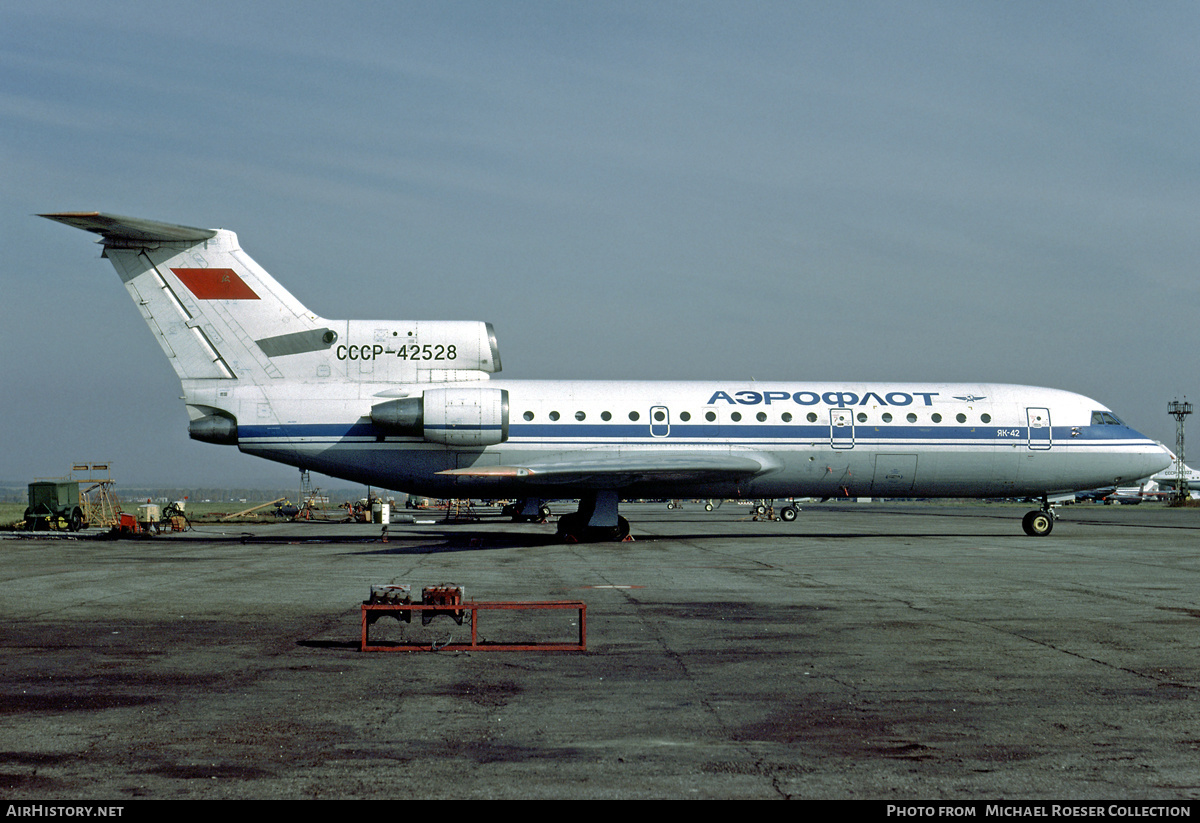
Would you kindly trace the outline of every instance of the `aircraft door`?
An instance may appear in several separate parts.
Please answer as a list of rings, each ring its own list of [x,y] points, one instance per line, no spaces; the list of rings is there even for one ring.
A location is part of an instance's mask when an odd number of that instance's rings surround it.
[[[664,406],[653,406],[650,410],[650,432],[652,437],[666,437],[669,433],[670,429],[669,410]]]
[[[1027,408],[1028,436],[1028,448],[1036,450],[1049,450],[1052,445],[1050,414],[1048,408]]]
[[[851,409],[836,408],[830,410],[830,436],[831,446],[836,449],[851,449],[854,445],[854,426],[853,413]]]

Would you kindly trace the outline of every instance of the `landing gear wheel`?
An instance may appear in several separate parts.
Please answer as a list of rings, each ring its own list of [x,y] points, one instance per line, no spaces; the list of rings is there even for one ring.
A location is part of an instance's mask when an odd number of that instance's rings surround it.
[[[767,508],[764,504],[760,503],[755,505],[755,513],[761,516],[766,514]]]
[[[557,536],[569,542],[578,542],[581,530],[581,518],[577,512],[560,515],[558,520],[556,530]]]
[[[617,516],[618,524],[613,539],[618,542],[624,541],[630,535],[630,525],[627,519],[622,516]]]
[[[548,505],[542,505],[539,510],[540,519],[539,522],[544,522],[552,516],[552,512]]]
[[[788,522],[794,521],[798,515],[798,509],[794,506],[785,506],[780,511],[780,516],[783,521]]]
[[[561,515],[557,525],[557,535],[565,541],[577,543],[586,542],[622,542],[630,535],[630,524],[624,516],[618,516],[616,527],[601,526],[595,527],[587,525],[587,519],[577,512]]]
[[[1023,517],[1022,526],[1026,534],[1030,536],[1046,536],[1052,532],[1054,520],[1052,516],[1049,512],[1039,510],[1029,512]]]
[[[710,502],[705,504],[705,511],[711,512],[714,508],[713,504]]]

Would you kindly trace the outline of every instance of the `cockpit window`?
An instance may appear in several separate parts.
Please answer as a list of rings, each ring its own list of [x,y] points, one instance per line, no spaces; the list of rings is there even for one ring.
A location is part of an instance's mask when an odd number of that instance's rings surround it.
[[[1125,424],[1112,413],[1107,411],[1092,411],[1091,425],[1117,425],[1122,426]]]

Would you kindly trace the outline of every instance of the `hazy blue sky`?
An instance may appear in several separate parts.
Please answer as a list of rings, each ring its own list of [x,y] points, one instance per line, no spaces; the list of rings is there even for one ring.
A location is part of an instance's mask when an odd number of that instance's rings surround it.
[[[72,460],[113,460],[119,482],[294,482],[295,470],[189,440],[176,378],[91,235],[31,216],[41,211],[96,210],[237,231],[243,247],[313,310],[327,317],[481,319],[496,325],[506,377],[990,381],[1056,386],[1094,396],[1147,434],[1174,444],[1174,423],[1164,410],[1172,397],[1194,394],[1200,247],[1200,7],[1194,3],[1066,2],[371,2],[12,2],[0,0],[0,240],[3,244],[0,480],[64,473]]]

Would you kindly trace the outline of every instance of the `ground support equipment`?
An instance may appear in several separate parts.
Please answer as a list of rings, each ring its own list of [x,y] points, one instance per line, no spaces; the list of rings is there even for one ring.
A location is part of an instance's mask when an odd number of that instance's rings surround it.
[[[361,651],[586,651],[586,604],[581,601],[538,601],[516,602],[490,601],[465,601],[446,592],[444,587],[434,590],[426,589],[421,603],[405,602],[408,587],[392,587],[391,595],[377,597],[373,588],[371,600],[363,602],[361,608]],[[576,641],[517,643],[479,642],[478,634],[479,613],[486,611],[527,611],[531,610],[576,610],[578,617],[578,636]],[[461,625],[464,617],[470,620],[470,641],[433,644],[427,641],[389,641],[385,644],[372,643],[369,637],[369,627],[382,617],[391,617],[410,624],[414,613],[419,613],[422,625],[428,625],[433,618],[440,615],[449,616]]]

